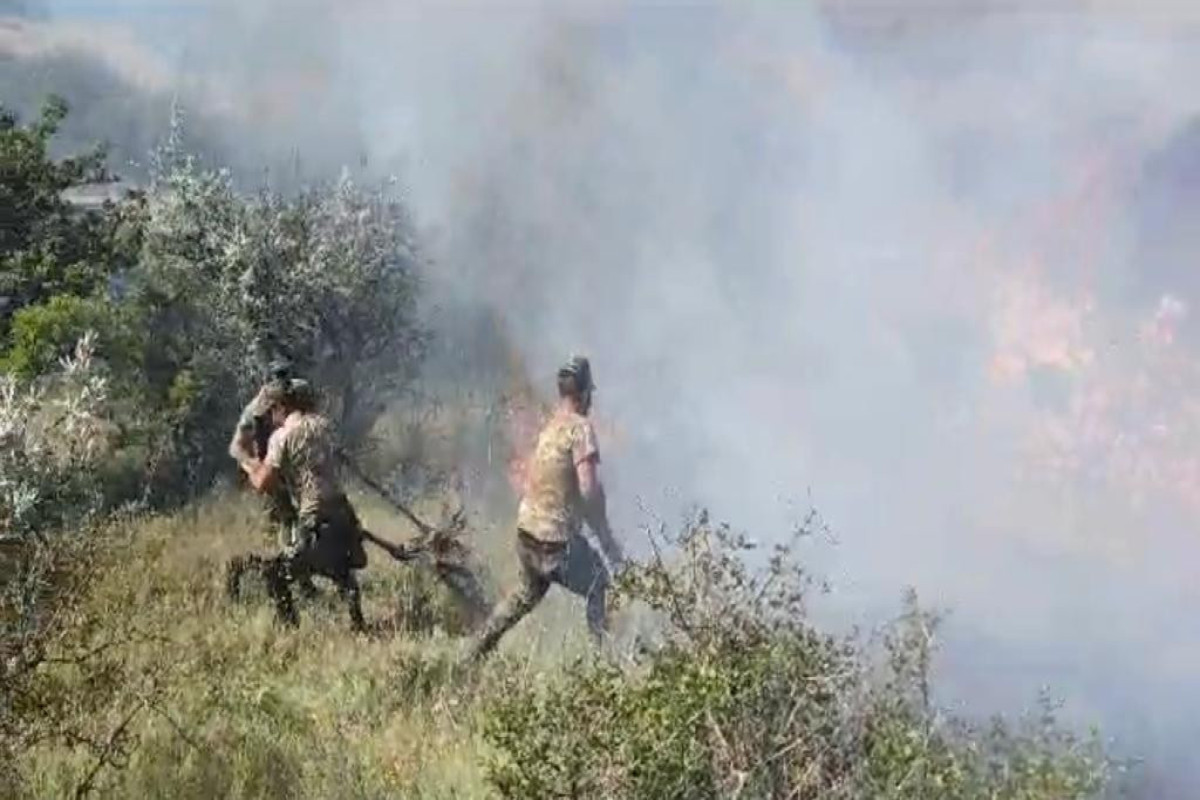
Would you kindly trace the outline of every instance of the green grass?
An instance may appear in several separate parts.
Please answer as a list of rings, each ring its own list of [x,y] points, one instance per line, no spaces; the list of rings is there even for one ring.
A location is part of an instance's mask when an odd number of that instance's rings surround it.
[[[364,607],[372,632],[362,636],[349,632],[345,611],[331,586],[319,581],[322,597],[300,602],[301,624],[294,631],[278,627],[264,593],[252,590],[236,605],[224,598],[222,565],[234,553],[269,544],[254,498],[224,493],[181,514],[140,521],[110,549],[111,560],[78,606],[72,634],[84,646],[96,646],[125,629],[130,637],[106,650],[101,666],[51,665],[54,690],[75,715],[79,735],[103,742],[132,713],[122,744],[130,754],[120,768],[100,771],[95,784],[100,796],[151,798],[367,798],[380,797],[479,798],[492,796],[485,782],[481,719],[482,700],[507,677],[533,681],[542,672],[555,670],[587,647],[579,600],[557,591],[503,642],[497,657],[473,675],[455,666],[463,640],[441,624],[442,591],[415,568],[397,564],[375,550],[363,575]],[[22,767],[29,797],[69,797],[96,762],[90,750],[60,742],[33,748]],[[500,585],[511,585],[516,563],[503,528],[478,531],[472,542]],[[382,535],[401,540],[409,533],[378,501],[356,497],[365,524]],[[438,610],[432,625],[405,613],[427,597]]]

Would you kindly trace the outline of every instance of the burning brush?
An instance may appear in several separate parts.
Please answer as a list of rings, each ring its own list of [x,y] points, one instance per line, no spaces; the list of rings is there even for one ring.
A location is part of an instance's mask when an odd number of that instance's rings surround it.
[[[467,532],[466,512],[461,506],[449,515],[447,523],[437,528],[422,520],[406,505],[398,500],[383,486],[361,470],[347,454],[339,452],[340,460],[354,476],[416,527],[419,533],[415,540],[402,544],[390,542],[365,529],[361,530],[363,538],[386,552],[399,562],[418,561],[432,568],[440,581],[449,589],[465,612],[472,627],[482,623],[491,610],[480,581],[469,566],[470,548],[462,541]]]

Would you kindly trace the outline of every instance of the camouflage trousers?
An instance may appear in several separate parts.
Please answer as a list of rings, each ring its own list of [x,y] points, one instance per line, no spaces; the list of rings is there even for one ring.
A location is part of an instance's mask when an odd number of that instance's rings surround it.
[[[295,509],[288,494],[280,488],[266,496],[266,527],[273,543],[282,553],[295,545],[298,520]],[[295,581],[296,588],[303,597],[310,599],[317,597],[319,593],[310,576],[299,576]]]
[[[500,602],[480,631],[471,648],[470,657],[474,660],[481,659],[494,649],[503,635],[534,609],[547,593],[551,585],[556,583],[586,601],[586,619],[592,639],[598,644],[605,633],[607,594],[611,581],[608,569],[600,555],[587,539],[580,534],[573,535],[567,542],[559,543],[544,542],[519,529],[517,535],[517,552],[521,567],[521,581],[518,587]]]
[[[364,568],[367,564],[367,555],[362,543],[360,523],[354,510],[345,495],[326,503],[317,513],[301,514],[292,528],[290,540],[283,548],[284,554],[296,563],[306,565],[311,572],[329,577]]]
[[[331,580],[347,603],[352,626],[359,631],[365,627],[361,606],[361,594],[354,571],[366,567],[367,557],[362,543],[358,518],[345,496],[331,502],[316,514],[302,514],[291,528],[287,542],[279,555],[268,559],[247,555],[230,563],[228,581],[231,596],[237,596],[240,574],[247,569],[254,569],[264,577],[279,618],[287,624],[294,625],[299,621],[290,587],[295,584],[302,588],[311,585],[311,578],[318,575]]]
[[[266,518],[267,526],[274,534],[277,544],[281,549],[289,546],[293,537],[293,529],[297,522],[297,514],[290,498],[284,490],[277,490],[265,496]]]

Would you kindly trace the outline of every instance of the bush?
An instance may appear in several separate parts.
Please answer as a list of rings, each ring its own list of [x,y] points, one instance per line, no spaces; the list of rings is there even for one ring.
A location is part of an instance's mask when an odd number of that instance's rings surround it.
[[[0,228],[0,337],[6,335],[11,315],[25,306],[39,304],[60,293],[86,297],[102,286],[121,260],[112,256],[121,251],[103,214],[79,212],[63,199],[63,191],[78,186],[110,180],[103,167],[104,151],[97,149],[76,158],[54,160],[49,157],[49,144],[67,113],[66,103],[53,97],[46,104],[38,121],[22,127],[15,115],[0,108],[0,218],[5,222]]]
[[[383,401],[414,377],[424,352],[425,331],[417,322],[419,249],[403,203],[386,187],[364,190],[347,180],[288,197],[263,192],[251,199],[238,194],[228,172],[204,168],[183,152],[177,135],[156,154],[153,183],[128,217],[138,228],[141,246],[136,267],[127,274],[126,300],[151,335],[141,368],[153,405],[170,423],[166,483],[202,490],[228,461],[226,451],[231,425],[260,380],[271,357],[288,356],[317,386],[347,445],[358,446],[383,406]]]
[[[93,345],[109,364],[123,375],[128,375],[135,364],[143,344],[128,319],[123,318],[122,309],[105,299],[80,297],[72,295],[56,295],[43,304],[25,306],[12,317],[11,348],[0,360],[0,371],[6,371],[26,380],[52,371],[64,357],[68,356],[80,338],[89,333],[93,335]]]
[[[104,487],[105,463],[115,435],[109,412],[108,384],[100,365],[94,359],[93,337],[86,334],[78,343],[72,357],[64,360],[60,371],[42,377],[31,385],[21,385],[13,376],[0,374],[0,537],[23,542],[55,530],[85,524],[106,508]]]
[[[789,546],[776,549],[761,576],[746,567],[747,540],[700,516],[669,544],[679,556],[632,568],[621,580],[625,600],[645,603],[665,621],[662,642],[634,669],[580,662],[560,678],[530,685],[513,681],[489,708],[484,732],[494,749],[489,776],[501,796],[529,798],[975,798],[1080,798],[1094,796],[1105,784],[1107,763],[1094,743],[1082,743],[1058,728],[1049,712],[1035,729],[1015,733],[999,722],[983,733],[938,713],[929,702],[929,636],[935,620],[914,602],[886,640],[888,655],[882,677],[875,677],[870,653],[854,643],[819,634],[805,619],[804,600],[808,579],[793,563]]]
[[[99,763],[108,763],[122,754],[120,728],[89,738],[73,722],[93,708],[107,706],[122,688],[111,679],[115,667],[105,647],[89,641],[99,620],[78,617],[78,604],[93,576],[106,564],[100,522],[112,508],[110,454],[114,431],[107,413],[107,384],[93,357],[90,338],[85,336],[60,370],[22,388],[12,376],[0,375],[0,684],[0,787],[14,788],[15,776],[8,770],[26,750],[49,743],[67,743],[89,753]],[[45,667],[52,664],[85,676],[91,691],[85,696],[63,692],[61,684]],[[118,621],[104,620],[110,643],[128,635]],[[94,726],[104,728],[109,720],[97,719]]]
[[[104,361],[126,460],[146,463],[144,491],[132,491],[161,506],[195,497],[229,464],[226,449],[233,421],[262,378],[267,359],[285,354],[319,387],[347,445],[360,446],[384,402],[412,380],[425,352],[426,332],[417,320],[418,272],[422,259],[408,211],[391,185],[365,190],[346,180],[286,197],[265,192],[250,197],[237,192],[229,172],[205,168],[185,152],[178,117],[169,140],[154,154],[150,185],[96,211],[83,212],[62,199],[64,190],[105,177],[102,151],[56,162],[48,157],[48,147],[67,109],[53,101],[39,122],[22,128],[11,115],[0,114],[0,214],[13,221],[0,238],[0,371],[28,382],[53,370],[82,334],[90,331],[95,355]]]

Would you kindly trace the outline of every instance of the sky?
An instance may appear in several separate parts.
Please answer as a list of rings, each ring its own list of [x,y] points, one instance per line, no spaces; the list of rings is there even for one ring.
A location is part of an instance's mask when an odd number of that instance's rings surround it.
[[[593,357],[612,512],[635,550],[648,509],[668,520],[695,503],[766,541],[783,535],[814,503],[837,540],[808,554],[835,587],[820,612],[841,623],[873,624],[895,611],[906,585],[949,612],[942,665],[946,700],[980,710],[1022,709],[1048,684],[1078,721],[1096,722],[1150,762],[1180,797],[1199,788],[1200,636],[1191,611],[1200,606],[1200,400],[1200,285],[1192,263],[1200,245],[1189,215],[1200,192],[1200,11],[1171,2],[876,2],[653,4],[223,0],[176,2],[34,2],[0,25],[0,89],[27,104],[42,86],[73,86],[80,111],[72,137],[113,137],[129,162],[163,130],[170,100],[183,100],[210,155],[244,169],[301,161],[314,177],[351,168],[400,176],[437,260],[433,295],[497,309],[536,378],[548,385],[556,363],[575,350]]]

